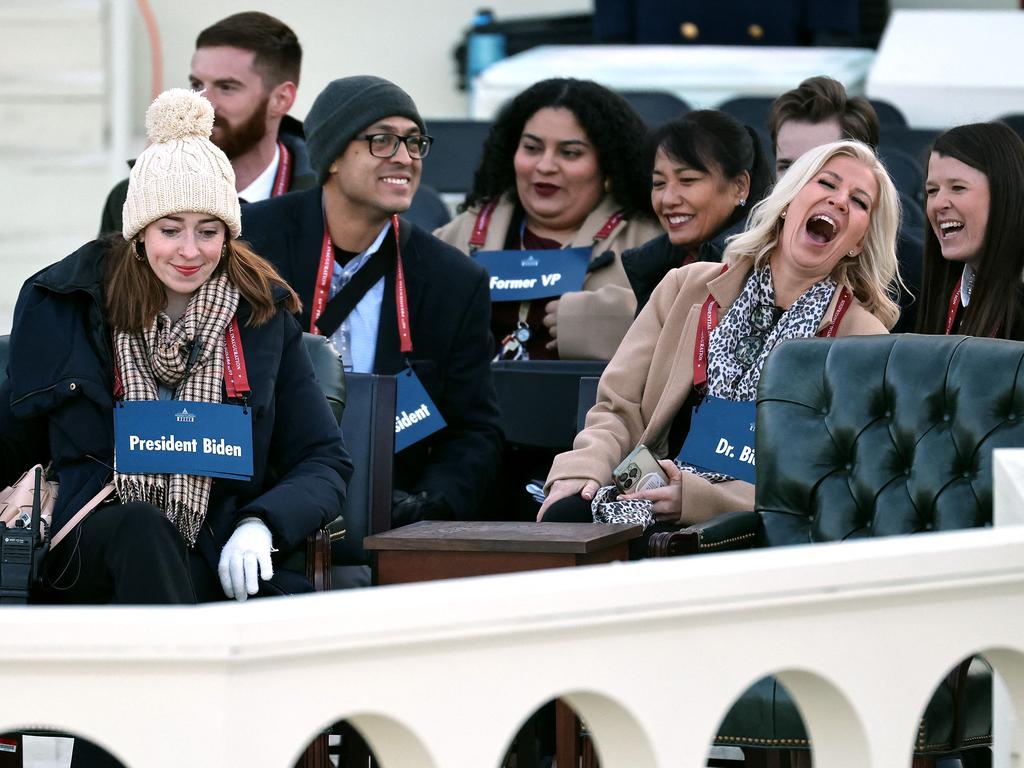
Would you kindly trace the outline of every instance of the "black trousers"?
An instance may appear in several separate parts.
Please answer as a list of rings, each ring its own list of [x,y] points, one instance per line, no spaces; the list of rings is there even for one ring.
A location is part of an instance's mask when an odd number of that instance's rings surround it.
[[[134,502],[127,504],[116,503],[101,506],[86,518],[44,561],[44,602],[82,604],[134,604],[139,605],[190,604],[224,597],[214,575],[213,583],[204,571],[211,569],[196,552],[189,549],[178,530],[158,508],[146,503]]]
[[[108,504],[97,509],[46,558],[43,565],[45,590],[39,596],[39,602],[62,604],[119,604],[152,605],[193,604],[227,599],[215,569],[196,549],[190,549],[176,528],[159,509],[146,503],[134,502],[127,504]],[[256,597],[277,596],[312,592],[312,587],[303,574],[277,567],[271,581],[260,580],[260,590]]]
[[[593,519],[591,507],[591,502],[584,500],[580,495],[573,495],[559,500],[550,506],[541,522],[593,523]],[[656,533],[677,530],[682,526],[678,523],[664,522],[657,522],[644,531],[642,535],[629,542],[630,560],[645,559],[648,555],[649,538]]]

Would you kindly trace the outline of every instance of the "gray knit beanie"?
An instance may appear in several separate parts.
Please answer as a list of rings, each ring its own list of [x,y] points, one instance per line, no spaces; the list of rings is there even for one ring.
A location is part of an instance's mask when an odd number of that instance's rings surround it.
[[[422,132],[426,134],[426,127],[411,97],[394,83],[376,76],[361,75],[337,79],[328,84],[315,100],[304,121],[307,148],[312,167],[316,171],[319,185],[323,185],[329,174],[329,167],[359,133],[380,119],[397,115],[413,120]]]
[[[130,173],[128,189],[122,212],[124,238],[129,241],[150,223],[167,215],[184,212],[198,212],[215,216],[224,222],[232,238],[237,238],[241,231],[240,208],[236,191],[233,167],[223,152],[210,141],[215,113],[210,102],[199,93],[176,88],[165,91],[154,100],[146,112],[146,127],[150,144],[138,157]]]

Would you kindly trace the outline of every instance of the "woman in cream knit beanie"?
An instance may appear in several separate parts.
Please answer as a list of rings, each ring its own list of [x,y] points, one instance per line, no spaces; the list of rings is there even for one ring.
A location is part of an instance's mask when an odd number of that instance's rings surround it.
[[[338,426],[316,381],[294,313],[300,308],[296,295],[268,263],[240,241],[240,215],[232,168],[224,154],[209,141],[214,109],[200,94],[178,88],[159,95],[145,116],[150,143],[131,171],[122,233],[86,245],[28,280],[19,298],[11,333],[8,390],[0,400],[0,443],[9,446],[4,465],[14,475],[38,462],[46,465],[61,487],[50,526],[52,544],[43,567],[45,579],[33,589],[47,600],[65,603],[185,603],[312,590],[301,574],[274,567],[271,550],[296,550],[308,535],[339,515],[351,469]],[[214,445],[227,443],[250,463],[218,470],[196,448],[197,434]],[[114,493],[80,522],[74,516],[97,491],[112,481]],[[181,411],[199,412],[211,431],[187,435]],[[123,425],[131,413],[155,432]],[[184,401],[170,404],[172,419],[158,401]],[[215,426],[234,422],[234,432]]]

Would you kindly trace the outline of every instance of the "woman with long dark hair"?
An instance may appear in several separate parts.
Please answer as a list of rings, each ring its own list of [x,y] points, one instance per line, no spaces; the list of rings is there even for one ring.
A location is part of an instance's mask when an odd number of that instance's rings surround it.
[[[935,139],[930,156],[926,184],[928,227],[925,232],[922,291],[916,331],[923,333],[947,334],[954,333],[1024,340],[1023,281],[1024,263],[1024,141],[1004,123],[992,122],[964,125],[950,129]]]

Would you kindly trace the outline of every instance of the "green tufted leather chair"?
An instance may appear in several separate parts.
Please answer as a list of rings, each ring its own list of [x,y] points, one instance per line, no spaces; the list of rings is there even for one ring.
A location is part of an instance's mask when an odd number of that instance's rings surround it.
[[[984,526],[992,523],[992,449],[1024,445],[1024,343],[958,336],[888,336],[793,340],[783,343],[769,358],[761,377],[757,402],[757,486],[754,512],[735,512],[697,526],[651,538],[652,555],[672,555],[755,546],[792,545]],[[915,743],[915,765],[925,765],[942,755],[961,754],[966,764],[981,756],[970,751],[991,744],[991,667],[977,656],[948,673],[927,705]],[[725,717],[716,744],[746,748],[809,749],[807,735],[794,703],[772,677],[754,683]]]

